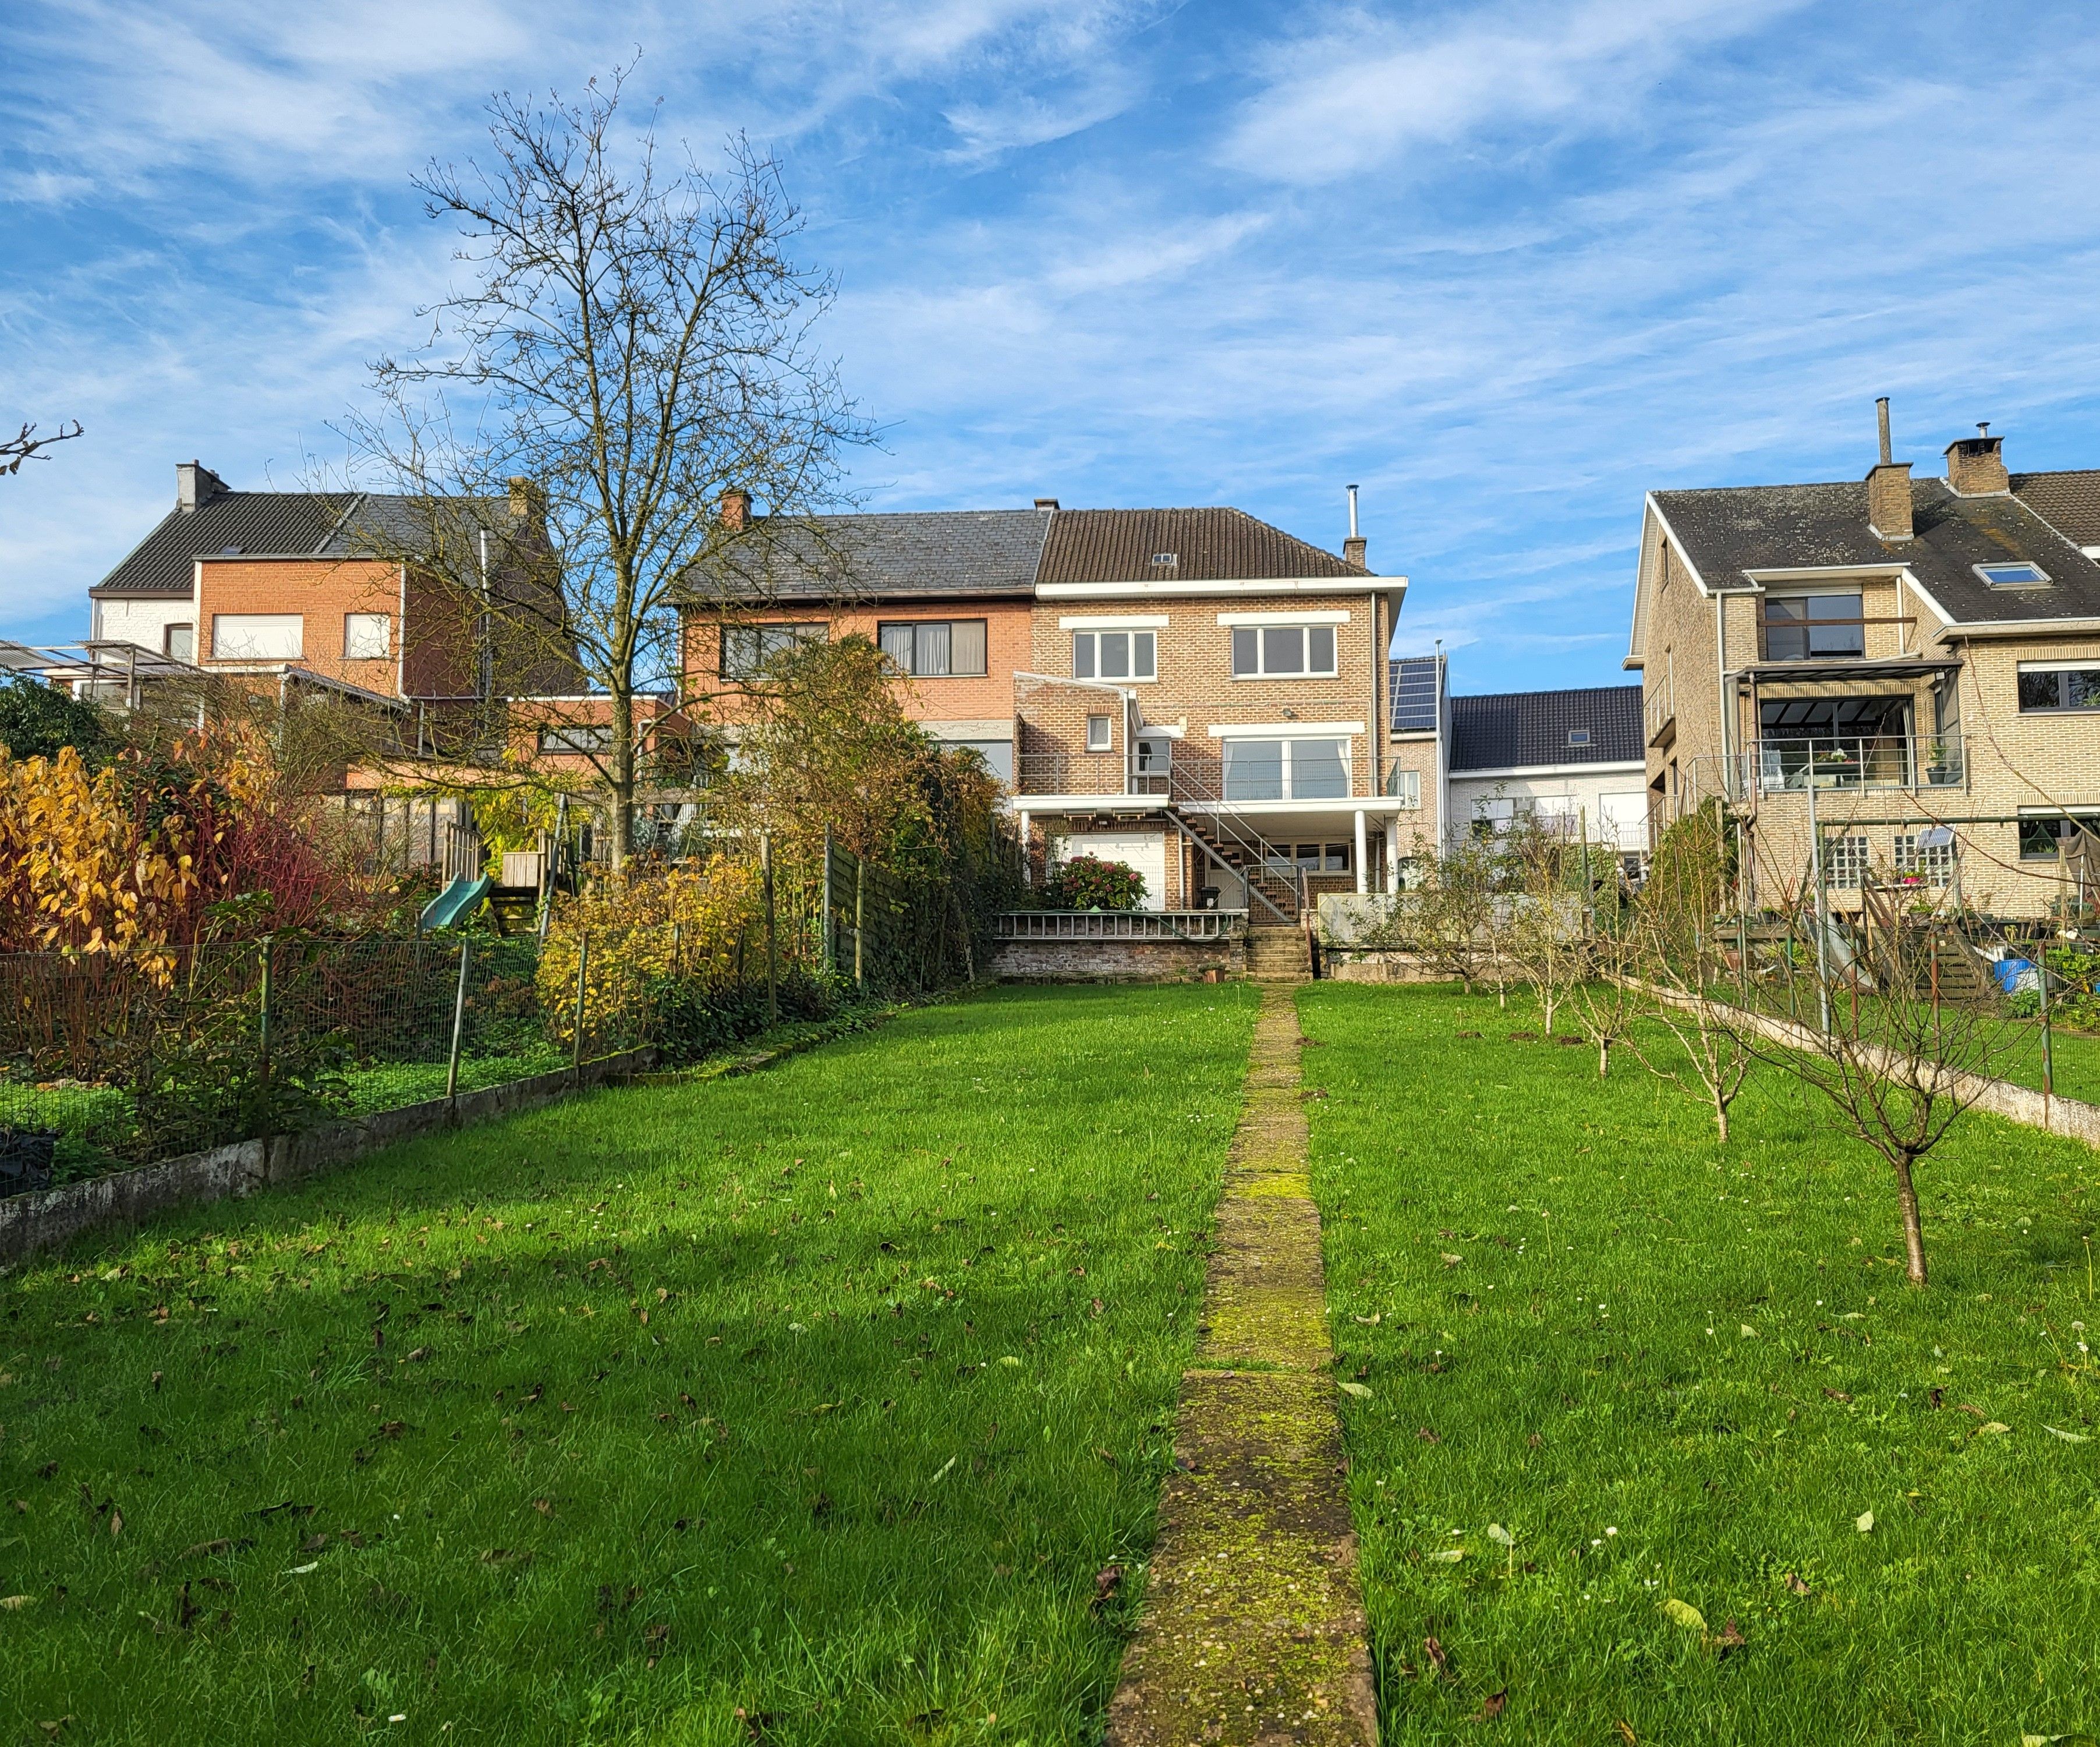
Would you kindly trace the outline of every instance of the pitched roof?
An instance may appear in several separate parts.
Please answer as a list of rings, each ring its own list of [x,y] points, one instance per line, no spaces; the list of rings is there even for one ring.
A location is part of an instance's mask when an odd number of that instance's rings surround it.
[[[1591,763],[1639,762],[1643,759],[1641,686],[1626,686],[1489,695],[1455,695],[1450,699],[1451,731],[1450,770],[1455,775],[1471,771]],[[1587,731],[1587,744],[1570,745],[1569,733]]]
[[[1274,578],[1357,578],[1372,573],[1233,507],[1181,509],[1061,510],[1052,513],[1037,581],[1048,584],[1124,581],[1261,580]],[[1154,562],[1171,554],[1172,562]]]
[[[2072,542],[2083,547],[2100,545],[2100,469],[2012,474],[2010,482],[2014,494]]]
[[[234,552],[278,554],[315,552],[329,536],[353,500],[347,496],[307,493],[223,492],[208,498],[192,510],[174,510],[90,593],[92,596],[191,593],[195,558]]]
[[[176,507],[90,593],[91,597],[190,594],[196,558],[240,554],[263,556],[314,555],[351,557],[375,549],[391,552],[416,546],[427,536],[430,518],[413,499],[390,495],[221,491],[188,511]],[[506,499],[459,500],[470,524],[477,506],[490,527],[506,527]]]
[[[1749,571],[1901,564],[1956,623],[1976,624],[2100,617],[2100,567],[2020,498],[2005,494],[1961,496],[1939,479],[1912,481],[1914,537],[1908,541],[1885,541],[1870,529],[1864,482],[1657,492],[1652,500],[1709,587],[1721,589],[1750,586]],[[2052,580],[2047,588],[2006,589],[1987,585],[1974,567],[2017,559],[2037,562]]]
[[[686,590],[689,599],[834,599],[914,595],[1030,595],[1050,515],[1031,510],[854,514],[754,518],[751,536],[699,567]]]

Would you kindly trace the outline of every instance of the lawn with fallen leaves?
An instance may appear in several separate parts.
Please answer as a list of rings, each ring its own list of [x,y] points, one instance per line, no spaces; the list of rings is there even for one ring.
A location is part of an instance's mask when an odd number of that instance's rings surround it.
[[[1250,990],[1227,987],[999,992],[932,1008],[743,1079],[607,1092],[501,1123],[403,1147],[330,1179],[173,1219],[20,1268],[0,1283],[0,1722],[8,1738],[135,1743],[394,1739],[405,1742],[1074,1742],[1096,1739],[1137,1592],[1202,1276],[1203,1239],[1233,1126],[1255,1004]]]
[[[1833,1127],[1829,1107],[1771,1069],[1758,1070],[1721,1149],[1705,1113],[1623,1055],[1600,1084],[1594,1050],[1540,1040],[1537,1008],[1430,988],[1325,984],[1303,994],[1315,1189],[1321,1202],[1353,1494],[1388,1743],[1508,1740],[1542,1744],[2005,1742],[2100,1735],[2100,1378],[2090,1239],[2100,1222],[2100,1156],[2080,1145],[1974,1114],[1918,1168],[1933,1284],[1908,1288],[1889,1170]]]

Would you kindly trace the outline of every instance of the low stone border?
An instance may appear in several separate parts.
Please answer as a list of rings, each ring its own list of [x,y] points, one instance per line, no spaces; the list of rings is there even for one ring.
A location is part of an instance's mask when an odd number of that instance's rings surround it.
[[[456,1105],[441,1098],[292,1134],[237,1143],[54,1189],[0,1199],[0,1268],[63,1244],[83,1232],[107,1224],[137,1224],[154,1214],[181,1207],[246,1196],[271,1186],[332,1171],[397,1142],[510,1114],[558,1100],[573,1092],[630,1078],[654,1062],[655,1051],[646,1048],[614,1055],[572,1070],[562,1070],[459,1096]]]
[[[1957,1093],[1969,1106],[2100,1149],[2100,1106],[2043,1092],[2005,1080],[1956,1072],[1948,1077]],[[1771,1041],[1787,1048],[1812,1051],[1816,1048],[1813,1032],[1797,1023],[1715,1004],[1732,1023],[1743,1023]],[[1634,985],[1652,998],[1688,1009],[1701,1004],[1697,997],[1636,982]]]

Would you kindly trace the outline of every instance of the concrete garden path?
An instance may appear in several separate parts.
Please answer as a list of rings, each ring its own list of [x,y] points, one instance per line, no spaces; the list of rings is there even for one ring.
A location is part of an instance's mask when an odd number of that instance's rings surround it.
[[[1164,1490],[1143,1613],[1110,1710],[1109,1747],[1160,1747],[1181,1743],[1371,1746],[1378,1733],[1327,1329],[1319,1215],[1311,1194],[1298,1061],[1302,1042],[1291,989],[1264,989],[1241,1118],[1227,1167],[1196,1358],[1182,1381],[1175,1470]]]

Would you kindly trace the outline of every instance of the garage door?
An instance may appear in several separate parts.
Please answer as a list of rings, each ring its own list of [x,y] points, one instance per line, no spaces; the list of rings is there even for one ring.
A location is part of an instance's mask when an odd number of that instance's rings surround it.
[[[1081,833],[1066,837],[1061,846],[1060,858],[1065,859],[1085,854],[1128,865],[1144,876],[1146,890],[1140,907],[1149,910],[1163,910],[1167,890],[1166,839],[1159,834]]]

